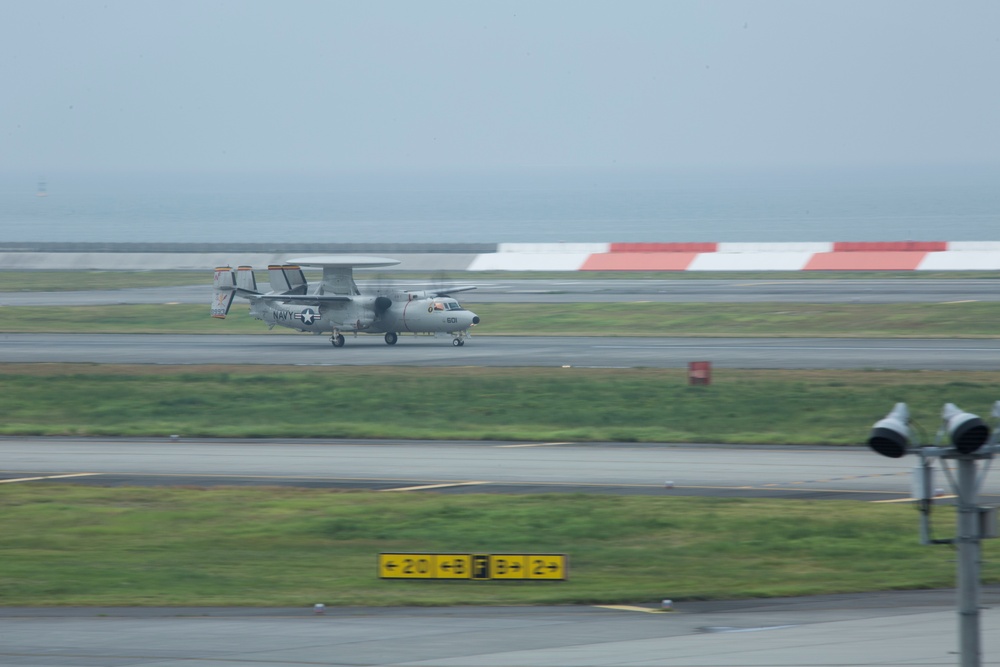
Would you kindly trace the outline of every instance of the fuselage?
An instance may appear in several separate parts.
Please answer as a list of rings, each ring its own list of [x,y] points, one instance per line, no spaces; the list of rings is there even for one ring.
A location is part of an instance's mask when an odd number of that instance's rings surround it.
[[[448,297],[413,297],[404,292],[389,296],[365,295],[355,296],[348,301],[307,305],[271,300],[251,299],[250,315],[272,326],[281,326],[314,333],[334,332],[387,333],[391,332],[436,333],[452,333],[466,330],[480,321],[474,312],[464,309],[455,299]]]

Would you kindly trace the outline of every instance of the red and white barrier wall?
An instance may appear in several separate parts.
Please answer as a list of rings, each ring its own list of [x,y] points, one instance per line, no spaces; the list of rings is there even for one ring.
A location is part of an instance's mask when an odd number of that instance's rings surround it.
[[[984,242],[938,242],[905,241],[897,242],[739,243],[693,243],[499,244],[496,253],[477,255],[467,269],[471,271],[813,271],[819,271],[1000,270],[1000,241]]]

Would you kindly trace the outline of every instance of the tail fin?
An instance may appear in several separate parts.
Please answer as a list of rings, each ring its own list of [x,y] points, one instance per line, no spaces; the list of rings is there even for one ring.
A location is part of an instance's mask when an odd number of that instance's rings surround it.
[[[239,266],[236,275],[236,285],[239,289],[257,293],[258,291],[256,280],[252,267],[248,266]]]
[[[235,287],[234,272],[229,266],[215,268],[213,288],[214,286],[213,298],[211,306],[211,317],[224,319],[228,313],[233,300],[235,296]]]
[[[271,290],[278,293],[302,294],[306,294],[307,284],[303,271],[298,265],[272,265],[268,267]]]

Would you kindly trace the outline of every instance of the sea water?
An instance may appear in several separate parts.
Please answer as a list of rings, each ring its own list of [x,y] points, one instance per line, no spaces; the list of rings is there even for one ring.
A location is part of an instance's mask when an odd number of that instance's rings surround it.
[[[215,243],[236,242],[397,243],[595,242],[686,242],[889,241],[912,240],[965,241],[1000,240],[1000,168],[870,170],[670,173],[542,172],[531,174],[380,174],[213,176],[110,176],[76,175],[0,178],[0,243],[52,241],[66,242]]]

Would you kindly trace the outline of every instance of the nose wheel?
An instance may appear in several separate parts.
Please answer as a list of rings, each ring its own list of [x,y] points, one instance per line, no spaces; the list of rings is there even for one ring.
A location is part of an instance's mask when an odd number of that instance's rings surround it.
[[[454,338],[452,342],[453,346],[459,347],[464,345],[464,340],[460,338]]]

